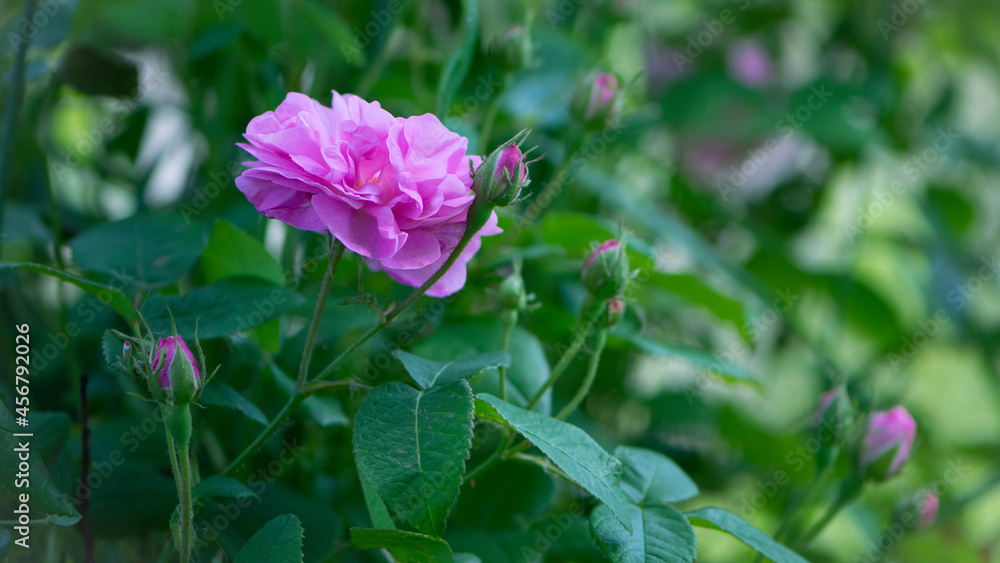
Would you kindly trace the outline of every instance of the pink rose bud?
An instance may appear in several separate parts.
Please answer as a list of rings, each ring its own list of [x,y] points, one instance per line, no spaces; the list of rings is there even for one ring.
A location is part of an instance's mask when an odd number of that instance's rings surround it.
[[[936,492],[930,491],[924,497],[920,505],[920,512],[919,516],[918,527],[923,528],[927,527],[933,524],[936,519],[940,504],[940,500]]]
[[[600,244],[587,259],[582,270],[582,280],[585,287],[598,299],[609,299],[622,294],[630,279],[629,263],[624,244],[615,239],[611,239]]]
[[[916,422],[903,406],[896,406],[887,411],[873,412],[870,418],[867,432],[863,439],[859,455],[859,467],[866,475],[878,480],[884,480],[897,474],[910,455],[910,451],[916,434]]]
[[[483,201],[491,206],[508,206],[517,201],[523,189],[529,185],[530,181],[528,177],[528,163],[525,155],[521,151],[519,145],[526,137],[530,131],[526,129],[522,131],[493,151],[483,162],[475,173],[472,189]]]
[[[623,318],[626,306],[624,300],[615,297],[608,300],[606,304],[605,318],[603,324],[603,328],[610,328],[616,325]]]
[[[180,336],[170,336],[159,340],[157,349],[151,363],[152,369],[161,387],[165,392],[167,403],[171,405],[181,405],[188,404],[199,395],[202,384],[202,375],[191,351]]]
[[[614,75],[607,73],[602,73],[595,78],[591,86],[590,95],[584,117],[587,121],[598,120],[603,121],[612,115],[613,109],[613,103],[619,88],[617,79]]]
[[[130,356],[131,350],[131,346],[130,342],[126,341],[123,344],[123,353],[122,358],[123,362],[128,360]]]

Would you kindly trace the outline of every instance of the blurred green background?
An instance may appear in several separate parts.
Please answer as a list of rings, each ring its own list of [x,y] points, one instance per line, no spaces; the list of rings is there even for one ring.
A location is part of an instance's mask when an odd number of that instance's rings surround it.
[[[126,240],[75,238],[99,225],[136,216],[148,231],[168,232],[180,269],[163,279],[122,280],[130,296],[181,294],[210,280],[203,255],[216,219],[229,221],[262,242],[302,301],[267,330],[205,341],[209,362],[222,364],[219,378],[269,414],[282,403],[278,371],[293,373],[323,268],[312,267],[323,239],[262,219],[232,183],[247,155],[235,146],[251,117],[275,108],[289,91],[303,92],[328,105],[331,89],[378,101],[396,116],[434,112],[483,154],[526,126],[544,159],[531,167],[533,198],[502,213],[503,235],[485,239],[464,292],[440,305],[428,301],[415,320],[368,346],[345,373],[369,370],[402,332],[417,330],[412,348],[429,355],[496,346],[500,333],[492,292],[514,258],[522,261],[527,286],[542,307],[523,318],[512,354],[524,373],[547,370],[571,339],[583,293],[577,273],[590,245],[628,228],[635,279],[627,318],[610,339],[594,391],[572,420],[607,447],[630,443],[669,454],[703,490],[692,506],[719,505],[773,534],[784,511],[801,498],[815,472],[809,429],[820,393],[843,380],[862,410],[905,404],[919,424],[913,459],[899,476],[873,488],[840,515],[804,555],[812,561],[1000,562],[1000,189],[1000,4],[968,1],[616,1],[481,2],[471,24],[460,1],[325,2],[320,0],[40,0],[27,22],[24,2],[9,0],[0,10],[5,153],[0,260],[58,266],[106,283],[113,275],[82,266]],[[32,406],[50,413],[55,442],[46,460],[54,483],[66,494],[75,490],[80,457],[78,377],[89,373],[93,460],[106,459],[138,425],[141,440],[111,481],[95,489],[90,510],[101,561],[149,561],[160,553],[175,498],[160,433],[142,431],[147,405],[122,395],[132,384],[108,369],[100,349],[105,329],[124,325],[74,287],[28,273],[0,270],[1,389],[11,397],[14,323],[30,323],[38,343]],[[219,539],[231,551],[274,515],[294,511],[306,526],[306,561],[363,560],[344,530],[366,522],[346,422],[361,398],[342,396],[313,404],[284,433],[307,447]],[[452,516],[447,540],[455,546],[521,545],[580,493],[544,474],[499,471],[489,491],[465,491]],[[257,433],[258,423],[231,410],[211,407],[198,413],[198,457],[205,473],[217,471]],[[320,366],[374,321],[372,310],[356,302],[328,310],[321,334]],[[575,104],[598,72],[613,72],[622,88],[609,126],[587,132]],[[38,526],[32,552],[12,551],[14,560],[81,561],[78,529]],[[941,492],[942,510],[934,526],[889,533],[893,511],[928,485]],[[347,258],[336,279],[341,300],[363,291],[387,302],[408,292]],[[581,516],[545,555],[549,561],[600,561]],[[699,561],[750,561],[753,553],[728,536],[699,529]],[[442,71],[468,38],[475,27],[468,72],[451,100],[439,96]],[[848,464],[844,460],[802,516],[816,519]],[[568,401],[585,369],[579,360],[555,388],[554,403]],[[521,561],[519,550],[496,547],[494,561]],[[275,440],[257,462],[263,470],[281,449]],[[60,344],[70,321],[81,333]],[[22,66],[16,50],[30,38]],[[403,377],[395,364],[386,377]]]

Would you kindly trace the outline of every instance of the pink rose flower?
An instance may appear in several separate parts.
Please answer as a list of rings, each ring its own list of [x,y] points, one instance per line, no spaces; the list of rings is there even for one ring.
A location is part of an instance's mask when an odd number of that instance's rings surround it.
[[[400,283],[416,287],[424,283],[446,261],[464,233],[467,210],[472,202],[470,166],[478,167],[481,158],[466,154],[468,140],[448,130],[432,113],[404,119],[392,116],[376,102],[369,103],[356,96],[333,93],[332,107],[327,107],[301,94],[291,92],[277,109],[254,118],[246,129],[247,144],[238,144],[258,160],[244,163],[248,167],[235,183],[259,212],[297,228],[321,232],[328,231],[347,248],[365,258],[372,270],[383,270]],[[426,293],[437,298],[449,295],[465,286],[466,265],[482,244],[479,237],[501,233],[495,213],[466,247],[453,267]]]
[[[868,468],[885,455],[893,456],[883,477],[891,477],[897,473],[910,456],[910,451],[916,435],[916,422],[904,407],[896,406],[887,411],[876,412],[871,415],[867,432],[862,442],[859,461],[862,469]]]

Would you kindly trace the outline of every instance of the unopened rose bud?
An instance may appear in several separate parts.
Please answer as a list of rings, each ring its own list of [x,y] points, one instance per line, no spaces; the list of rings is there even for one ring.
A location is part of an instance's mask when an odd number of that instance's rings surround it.
[[[933,524],[936,519],[940,505],[940,500],[938,495],[932,491],[928,491],[920,503],[919,512],[919,516],[918,527],[923,528],[928,527]]]
[[[515,271],[507,276],[500,284],[498,292],[498,298],[501,308],[507,310],[523,310],[527,305],[527,296],[525,290],[524,283],[520,273]]]
[[[131,351],[131,346],[130,342],[126,341],[123,344],[123,350],[122,361],[125,362],[129,359]]]
[[[624,317],[625,307],[625,301],[616,297],[606,301],[603,323],[599,328],[610,328],[615,326]]]
[[[896,406],[887,411],[873,412],[869,420],[868,429],[861,444],[858,460],[859,467],[863,475],[878,480],[885,480],[897,474],[908,459],[916,433],[916,422],[904,407]]]
[[[528,177],[528,163],[525,155],[521,151],[519,145],[526,137],[529,132],[526,128],[492,152],[483,162],[475,172],[472,190],[486,203],[492,206],[507,206],[517,201],[523,189],[529,185],[530,181]]]
[[[618,79],[611,73],[602,73],[587,82],[582,89],[577,92],[576,99],[573,105],[577,114],[588,126],[596,128],[603,127],[606,121],[616,113],[616,99],[619,89]]]
[[[167,403],[171,405],[182,405],[190,403],[199,395],[203,382],[199,367],[191,351],[180,336],[170,336],[159,340],[158,345],[151,362],[151,366],[160,386],[164,391]]]
[[[623,244],[614,238],[600,244],[592,253],[585,263],[582,270],[582,280],[584,285],[596,299],[608,299],[612,297],[622,295],[631,277],[628,258]]]

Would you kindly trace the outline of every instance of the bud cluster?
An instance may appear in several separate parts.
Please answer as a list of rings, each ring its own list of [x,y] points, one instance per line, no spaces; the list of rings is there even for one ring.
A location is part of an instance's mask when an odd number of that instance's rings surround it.
[[[598,328],[611,328],[623,318],[625,309],[624,293],[632,276],[624,243],[617,239],[610,239],[597,246],[585,262],[581,272],[582,283],[587,288],[589,295],[585,310]]]

